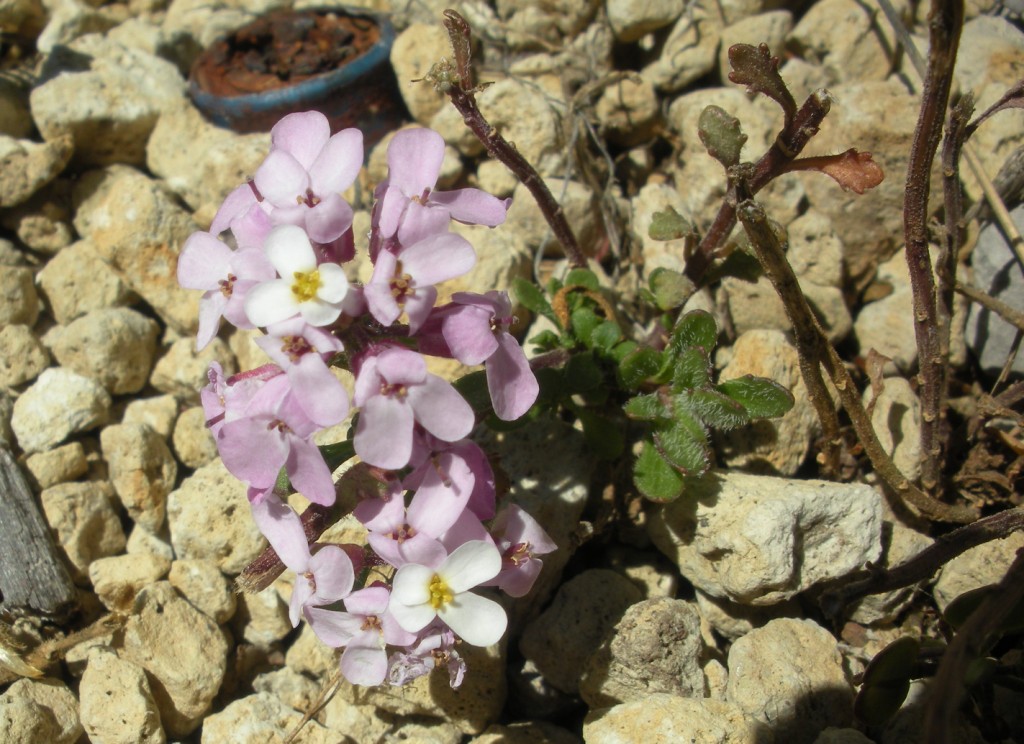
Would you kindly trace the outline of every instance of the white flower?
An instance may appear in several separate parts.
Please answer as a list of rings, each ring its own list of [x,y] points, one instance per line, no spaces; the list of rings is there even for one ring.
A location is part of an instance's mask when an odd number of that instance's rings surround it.
[[[256,326],[264,327],[299,315],[311,326],[324,326],[333,323],[341,313],[341,306],[349,287],[345,273],[339,265],[331,263],[317,264],[316,256],[306,232],[296,225],[280,225],[271,230],[264,243],[264,251],[281,278],[262,283],[251,289],[245,300],[246,317]]]
[[[498,603],[471,593],[467,590],[495,577],[501,569],[501,555],[492,543],[484,541],[470,541],[458,547],[437,568],[418,564],[407,564],[398,569],[394,578],[389,610],[403,630],[415,633],[427,626],[437,616],[466,642],[476,646],[488,646],[498,641],[506,631],[507,619],[504,610]]]

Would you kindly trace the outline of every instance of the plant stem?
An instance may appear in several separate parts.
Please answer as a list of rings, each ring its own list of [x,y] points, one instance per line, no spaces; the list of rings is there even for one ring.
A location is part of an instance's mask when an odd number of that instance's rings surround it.
[[[903,588],[928,579],[945,564],[973,547],[1005,537],[1024,528],[1024,509],[1017,507],[980,519],[937,538],[933,544],[898,566],[886,569],[876,567],[850,575],[845,586],[830,589],[821,596],[820,604],[825,614],[834,620],[838,620],[844,607],[866,596]]]
[[[446,92],[468,127],[484,146],[490,155],[507,166],[531,193],[573,267],[585,268],[587,263],[572,229],[566,219],[562,209],[539,174],[517,149],[489,124],[476,103],[472,77],[470,54],[470,28],[468,22],[454,10],[444,10],[444,24],[448,31],[454,51],[457,75],[446,87]]]
[[[902,501],[912,506],[929,519],[951,522],[970,522],[978,518],[975,510],[965,507],[950,506],[936,500],[912,484],[899,470],[881,445],[861,401],[856,387],[837,352],[829,342],[798,286],[776,287],[792,320],[795,329],[799,328],[798,345],[799,352],[824,365],[835,386],[860,442],[877,473]],[[786,260],[777,237],[769,225],[763,208],[751,199],[745,199],[738,207],[739,216],[762,262],[769,277],[785,275]],[[800,348],[806,344],[811,348]]]
[[[772,180],[786,171],[789,163],[795,159],[815,134],[830,109],[831,96],[822,88],[810,95],[790,122],[779,132],[774,143],[755,165],[753,174],[747,184],[751,195],[755,195]],[[698,286],[716,256],[717,249],[726,239],[736,223],[737,202],[730,190],[714,220],[692,256],[687,261],[685,275]]]
[[[921,443],[923,460],[921,481],[925,491],[934,492],[939,484],[942,460],[940,432],[944,416],[943,397],[944,368],[948,362],[941,349],[935,280],[928,247],[927,216],[931,168],[941,135],[964,14],[963,0],[933,0],[930,15],[930,49],[920,112],[912,143],[905,188],[904,211],[905,248],[913,295],[913,314],[920,369],[922,414]]]

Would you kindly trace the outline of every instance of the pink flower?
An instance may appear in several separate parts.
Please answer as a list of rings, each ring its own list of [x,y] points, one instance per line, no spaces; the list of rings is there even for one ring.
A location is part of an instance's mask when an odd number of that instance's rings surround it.
[[[452,443],[442,441],[423,432],[417,432],[409,463],[414,469],[403,481],[403,485],[407,490],[428,489],[444,492],[460,492],[468,488],[472,490],[465,507],[473,512],[478,519],[487,520],[494,516],[496,495],[494,474],[486,455],[480,447],[470,440],[465,439]],[[472,478],[465,478],[461,475],[467,472]]]
[[[456,650],[456,639],[454,633],[440,622],[435,622],[420,632],[421,639],[413,645],[408,645],[405,651],[393,654],[389,659],[388,678],[391,685],[398,686],[403,685],[438,668],[448,668],[450,688],[455,689],[461,686],[466,670],[466,664]]]
[[[491,529],[492,535],[502,553],[502,566],[499,575],[483,584],[487,586],[496,586],[512,597],[525,596],[531,589],[544,564],[537,556],[553,552],[557,547],[540,525],[526,512],[512,503],[498,515]]]
[[[396,236],[402,245],[410,245],[443,228],[449,219],[471,224],[496,226],[504,221],[509,201],[499,199],[478,189],[464,189],[448,192],[433,192],[443,160],[445,147],[443,137],[430,129],[411,129],[397,132],[388,148],[389,178],[381,196],[378,214],[379,238],[386,239]]]
[[[331,136],[329,123],[322,113],[312,111],[287,115],[271,129],[271,152],[256,172],[253,180],[259,195],[272,205],[271,216],[275,224],[293,224],[304,228],[312,240],[322,244],[337,240],[352,224],[352,209],[341,195],[355,180],[363,161],[363,134],[355,129],[347,129]]]
[[[408,464],[412,449],[414,425],[418,423],[431,434],[445,441],[456,441],[468,435],[476,421],[472,409],[451,385],[437,376],[427,373],[425,361],[419,354],[405,349],[391,347],[363,360],[357,374],[355,386],[355,402],[361,409],[354,439],[355,452],[369,464],[392,471]]]
[[[311,552],[299,515],[276,497],[270,495],[251,505],[253,517],[258,527],[285,565],[296,574],[290,605],[289,616],[293,626],[297,626],[304,609],[330,604],[349,596],[354,582],[354,569],[350,558],[341,547],[330,545],[320,546],[315,554]]]

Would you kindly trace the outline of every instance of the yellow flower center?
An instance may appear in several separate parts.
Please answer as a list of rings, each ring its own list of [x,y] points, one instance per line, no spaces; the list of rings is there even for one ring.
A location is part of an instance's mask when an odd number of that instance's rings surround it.
[[[429,602],[436,611],[448,603],[452,601],[454,596],[442,578],[435,574],[429,585],[430,598]]]
[[[321,282],[318,269],[315,268],[308,272],[294,272],[294,282],[291,288],[294,295],[299,302],[306,302],[314,298],[321,285]]]

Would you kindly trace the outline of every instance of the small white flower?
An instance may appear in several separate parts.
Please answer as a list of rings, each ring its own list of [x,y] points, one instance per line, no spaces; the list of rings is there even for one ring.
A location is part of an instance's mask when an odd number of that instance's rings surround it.
[[[264,251],[281,278],[262,283],[251,289],[245,300],[246,317],[256,326],[264,327],[299,315],[311,326],[324,326],[333,323],[341,313],[341,306],[349,287],[345,273],[339,265],[331,263],[317,264],[316,256],[305,230],[295,225],[280,225],[271,230],[264,243]]]
[[[407,564],[398,569],[394,578],[389,610],[400,626],[408,632],[418,632],[438,617],[466,642],[476,646],[488,646],[498,641],[506,631],[507,619],[504,610],[498,603],[471,593],[467,590],[495,577],[501,569],[501,555],[494,545],[485,541],[470,541],[458,547],[436,568],[418,564]]]

